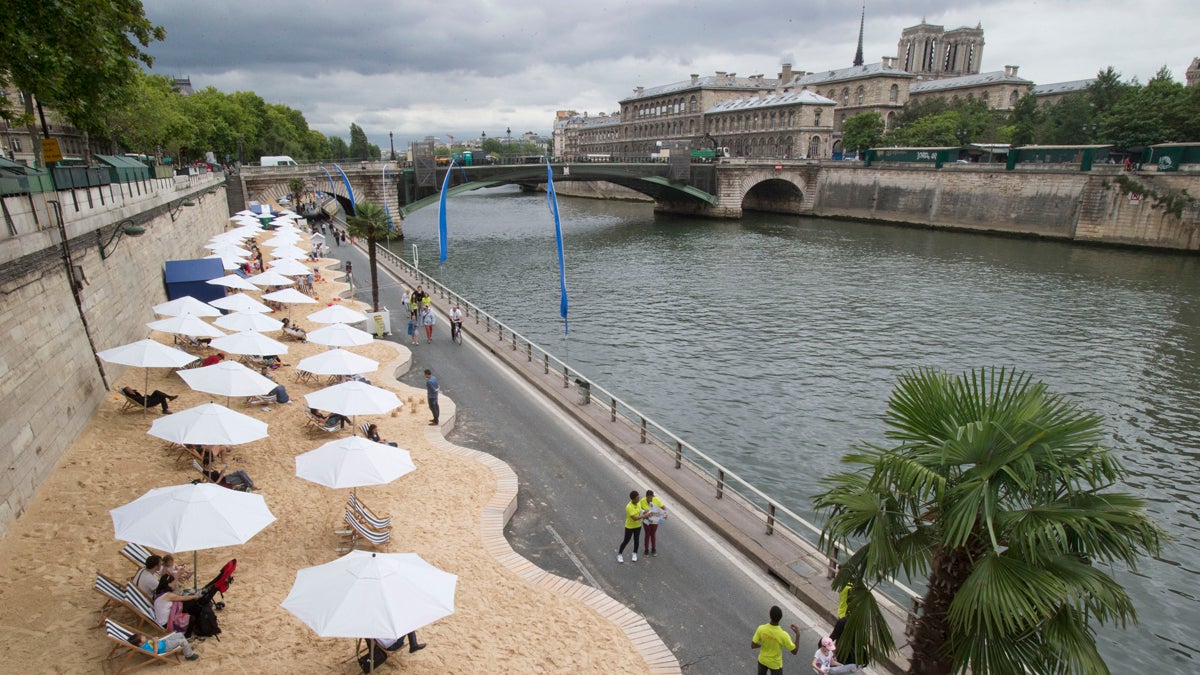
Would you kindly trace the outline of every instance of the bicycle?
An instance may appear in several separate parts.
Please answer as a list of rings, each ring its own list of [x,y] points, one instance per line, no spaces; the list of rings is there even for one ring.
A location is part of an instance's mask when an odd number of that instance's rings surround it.
[[[461,321],[451,321],[451,328],[452,340],[457,344],[462,345],[462,334]]]

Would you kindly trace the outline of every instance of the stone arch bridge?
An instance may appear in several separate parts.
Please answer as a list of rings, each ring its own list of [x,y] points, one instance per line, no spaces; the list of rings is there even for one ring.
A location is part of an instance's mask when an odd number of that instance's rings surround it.
[[[654,199],[656,212],[739,219],[744,210],[794,214],[812,214],[820,165],[811,161],[775,161],[725,160],[716,164],[671,164],[657,161],[551,162],[555,184],[571,181],[606,181],[644,194]],[[269,167],[245,167],[238,177],[249,200],[263,201],[280,198],[289,192],[289,180],[298,177],[305,181],[305,190],[321,192],[334,198],[350,213],[354,202],[370,201],[381,205],[398,220],[417,210],[439,201],[441,187],[448,171],[450,175],[448,197],[472,190],[515,184],[533,190],[547,183],[546,163],[435,167],[422,177],[416,170],[389,162],[365,162],[349,164],[323,164]]]

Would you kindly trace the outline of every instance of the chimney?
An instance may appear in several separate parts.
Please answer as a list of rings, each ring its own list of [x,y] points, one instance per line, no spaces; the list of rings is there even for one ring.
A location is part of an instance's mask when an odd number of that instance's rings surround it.
[[[639,86],[635,88],[635,95],[639,95],[638,96],[642,95],[644,91],[644,87],[640,86]]]
[[[727,73],[724,71],[715,71],[716,76],[718,80],[724,80],[726,77]]]
[[[698,74],[690,74],[691,85],[692,84],[693,85],[697,84],[699,76]]]
[[[729,72],[727,78],[727,82],[730,84],[734,84],[736,80],[736,72]]]
[[[1005,76],[1016,78],[1019,66],[1015,65],[1005,65],[1004,68]]]
[[[783,63],[779,78],[782,84],[788,83],[793,79],[792,64],[788,63]]]

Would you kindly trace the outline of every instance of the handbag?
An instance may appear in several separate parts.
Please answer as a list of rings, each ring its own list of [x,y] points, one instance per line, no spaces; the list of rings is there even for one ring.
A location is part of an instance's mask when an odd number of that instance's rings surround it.
[[[358,662],[363,673],[370,673],[388,660],[388,653],[372,640],[369,643],[372,649],[358,657]],[[372,651],[374,656],[374,664],[371,663]]]
[[[190,615],[182,610],[183,603],[179,601],[172,601],[167,626],[168,630],[182,633],[186,633],[190,622]]]

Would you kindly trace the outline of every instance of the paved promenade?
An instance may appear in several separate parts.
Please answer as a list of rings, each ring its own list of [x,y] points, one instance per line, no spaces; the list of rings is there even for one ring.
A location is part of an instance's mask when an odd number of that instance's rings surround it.
[[[543,378],[541,366],[520,370],[524,357],[468,321],[462,347],[451,342],[445,314],[440,315],[433,343],[412,346],[412,368],[402,380],[413,386],[423,386],[423,369],[430,368],[438,376],[443,393],[458,404],[448,439],[457,444],[482,450],[509,463],[519,478],[518,509],[505,531],[513,549],[545,570],[603,590],[645,617],[675,654],[686,673],[752,672],[757,658],[749,639],[773,603],[785,608],[784,622],[802,626],[800,655],[784,662],[791,672],[806,672],[818,639],[829,631],[837,598],[829,589],[822,558],[807,545],[778,535],[766,536],[762,522],[710,494],[713,489],[689,471],[675,471],[668,455],[640,445],[633,430],[624,433],[595,410],[576,406],[574,389],[563,389],[561,374]],[[614,554],[622,536],[623,506],[630,490],[654,489],[666,502],[672,515],[659,532],[659,556],[632,561],[618,564]],[[393,341],[407,345],[400,282],[380,265],[380,302],[393,312]],[[370,302],[368,260],[358,247],[333,245],[330,256],[353,262],[358,300]]]

